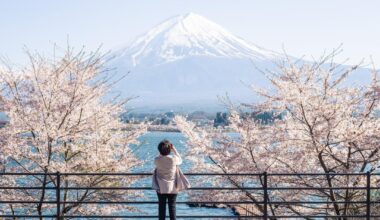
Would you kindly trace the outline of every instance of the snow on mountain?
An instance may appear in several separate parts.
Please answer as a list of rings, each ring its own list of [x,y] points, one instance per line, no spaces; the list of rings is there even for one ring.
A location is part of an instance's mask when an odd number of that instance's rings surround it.
[[[156,65],[176,61],[187,57],[194,56],[220,57],[227,58],[246,58],[258,60],[265,60],[274,58],[279,55],[269,50],[266,50],[248,42],[234,35],[219,25],[199,15],[190,12],[189,14],[177,16],[169,19],[158,25],[136,40],[130,46],[119,51],[117,55],[123,57],[128,57],[133,66],[141,64],[146,65]]]

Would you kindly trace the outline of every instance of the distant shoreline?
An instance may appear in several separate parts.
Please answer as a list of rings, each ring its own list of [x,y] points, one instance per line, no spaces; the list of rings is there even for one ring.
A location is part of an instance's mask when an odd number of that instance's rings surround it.
[[[151,132],[176,132],[180,133],[180,131],[176,126],[166,125],[149,125],[147,130]]]
[[[176,132],[180,133],[181,132],[176,126],[172,125],[149,125],[148,127],[148,131],[151,132]],[[218,128],[219,131],[227,133],[229,132],[233,132],[232,129],[228,128]],[[216,129],[213,127],[205,127],[205,129]]]
[[[148,124],[147,131],[152,132],[172,132],[181,133],[181,131],[174,125],[149,125]],[[228,128],[219,128],[217,129],[213,127],[205,127],[203,128],[207,130],[212,129],[219,130],[219,131],[227,133],[234,132],[233,130],[227,127]],[[131,130],[131,127],[132,129],[134,125],[131,125],[124,129],[127,131]]]

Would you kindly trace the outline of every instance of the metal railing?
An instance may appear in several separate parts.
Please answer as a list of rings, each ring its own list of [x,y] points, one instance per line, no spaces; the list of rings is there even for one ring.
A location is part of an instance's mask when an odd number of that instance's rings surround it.
[[[262,201],[178,201],[177,204],[208,204],[241,205],[261,205],[263,215],[251,214],[230,216],[202,215],[177,215],[177,218],[208,219],[287,219],[296,218],[321,219],[325,218],[334,219],[345,219],[349,218],[362,219],[368,219],[380,218],[380,215],[371,215],[371,205],[380,204],[379,200],[375,201],[371,199],[372,190],[380,190],[380,187],[371,186],[371,176],[380,174],[366,173],[268,173],[262,173],[184,173],[188,176],[197,176],[252,177],[258,177],[261,181],[261,186],[246,187],[242,186],[234,187],[193,187],[188,190],[223,190],[258,191],[262,192]],[[95,186],[93,187],[84,187],[62,186],[61,181],[61,177],[74,176],[109,176],[132,177],[148,177],[152,175],[151,173],[58,173],[0,173],[0,178],[4,176],[46,176],[55,177],[54,182],[54,186],[47,186],[43,187],[37,186],[0,186],[0,190],[42,190],[55,192],[54,200],[33,201],[17,200],[0,200],[0,205],[9,204],[45,204],[56,205],[51,214],[26,214],[16,213],[8,214],[0,213],[0,218],[8,218],[12,219],[27,218],[50,218],[54,219],[77,218],[113,218],[124,219],[147,218],[158,218],[158,215],[74,215],[66,214],[62,217],[61,206],[65,204],[73,204],[77,203],[84,204],[96,204],[100,205],[119,204],[158,204],[158,201],[62,201],[61,196],[63,190],[153,190],[150,186],[106,187]],[[278,190],[296,190],[365,190],[365,200],[361,201],[275,201],[269,200],[269,192]],[[304,187],[300,186],[284,187],[272,187],[268,185],[268,177],[282,177],[323,176],[327,175],[331,177],[338,176],[363,176],[366,180],[365,186],[347,187]],[[339,204],[360,204],[365,206],[365,212],[354,215],[304,215],[300,214],[296,215],[278,215],[274,216],[269,213],[268,209],[270,205],[301,205]]]

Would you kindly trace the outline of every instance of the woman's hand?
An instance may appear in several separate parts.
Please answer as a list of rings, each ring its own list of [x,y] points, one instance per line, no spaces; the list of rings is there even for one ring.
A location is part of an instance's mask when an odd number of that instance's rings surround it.
[[[172,144],[171,143],[170,148],[173,152],[174,156],[175,155],[174,157],[176,161],[176,165],[180,165],[182,163],[182,159],[180,155],[178,153],[174,145]]]
[[[171,151],[172,150],[173,150],[174,154],[178,154],[176,149],[174,145],[172,143],[170,146]]]

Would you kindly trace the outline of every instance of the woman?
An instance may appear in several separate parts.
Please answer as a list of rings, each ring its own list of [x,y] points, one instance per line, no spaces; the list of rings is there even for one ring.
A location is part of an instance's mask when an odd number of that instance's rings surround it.
[[[176,220],[176,199],[178,191],[182,190],[184,187],[178,188],[178,182],[181,181],[181,176],[178,175],[183,175],[176,166],[182,164],[182,160],[176,149],[171,142],[167,140],[164,140],[159,143],[158,148],[160,155],[155,158],[155,162],[156,168],[153,177],[153,188],[156,189],[159,203],[159,220],[165,220],[166,210],[166,201],[168,201],[170,220]],[[173,152],[173,154],[169,153]]]

